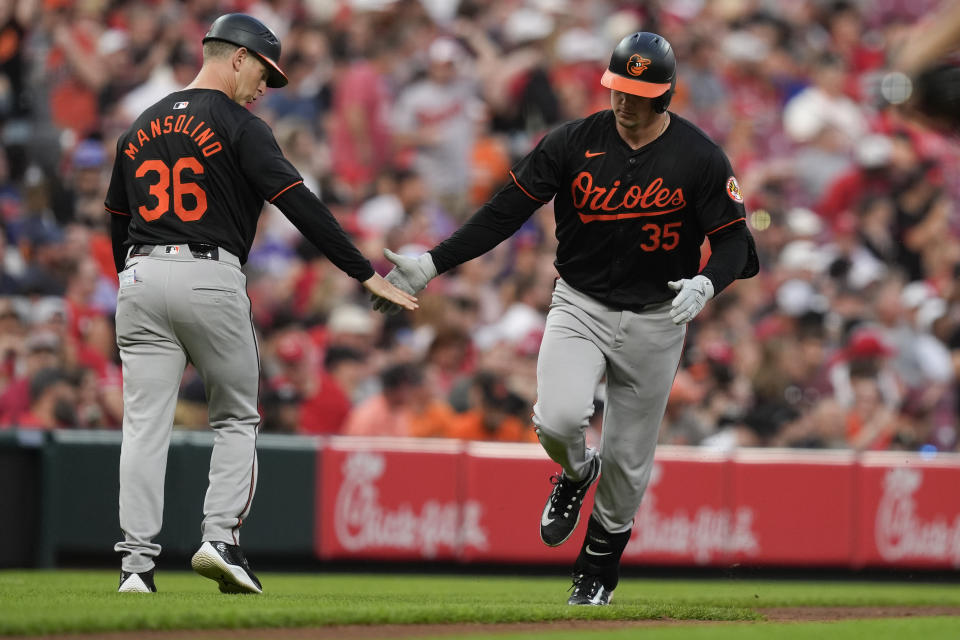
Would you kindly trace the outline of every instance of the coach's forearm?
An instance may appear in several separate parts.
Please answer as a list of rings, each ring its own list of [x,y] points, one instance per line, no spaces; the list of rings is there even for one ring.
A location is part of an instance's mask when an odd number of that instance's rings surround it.
[[[273,202],[305,237],[321,250],[334,265],[350,276],[363,283],[374,275],[375,271],[369,261],[355,246],[334,216],[322,201],[306,187],[300,184],[282,193]]]

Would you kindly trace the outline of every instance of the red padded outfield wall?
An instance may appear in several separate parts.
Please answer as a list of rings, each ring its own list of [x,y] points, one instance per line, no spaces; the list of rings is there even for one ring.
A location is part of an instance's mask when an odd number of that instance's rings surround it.
[[[887,452],[856,455],[851,452],[749,449],[728,454],[686,447],[659,447],[648,491],[635,520],[633,535],[624,555],[624,564],[676,566],[725,566],[733,564],[763,566],[959,568],[960,560],[960,455]],[[459,441],[332,437],[318,451],[315,551],[322,559],[442,560],[469,563],[572,563],[582,540],[585,521],[566,545],[550,549],[539,541],[538,517],[551,487],[547,478],[558,469],[536,444],[465,443]],[[582,512],[584,520],[592,506],[592,490]]]
[[[855,505],[854,488],[856,482],[857,468],[852,454],[839,451],[773,451],[758,449],[736,452],[729,468],[732,486],[730,505],[745,519],[749,519],[753,545],[734,549],[732,562],[803,566],[820,564],[835,566],[849,564],[853,545]]]

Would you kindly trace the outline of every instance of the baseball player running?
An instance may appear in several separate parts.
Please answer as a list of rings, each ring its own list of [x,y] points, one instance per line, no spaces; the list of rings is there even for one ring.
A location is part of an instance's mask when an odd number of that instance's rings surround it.
[[[197,572],[218,582],[221,592],[261,593],[262,589],[238,545],[239,529],[250,510],[257,480],[256,441],[259,422],[258,407],[259,358],[242,265],[246,261],[264,199],[274,203],[337,267],[363,283],[367,291],[408,309],[416,309],[415,298],[386,282],[354,246],[327,208],[303,184],[302,178],[282,154],[268,126],[245,108],[271,87],[283,87],[288,81],[278,65],[281,43],[260,21],[240,13],[219,16],[203,39],[203,66],[191,84],[150,106],[120,138],[105,207],[110,214],[114,255],[120,282],[116,315],[117,339],[122,361],[124,409],[120,463],[119,517],[124,539],[114,547],[123,554],[119,592],[155,592],[154,564],[161,547],[152,541],[161,529],[165,468],[179,384],[185,365],[192,362],[203,379],[209,403],[209,422],[215,433],[202,526],[202,544],[190,563]]]
[[[676,61],[670,44],[656,33],[638,32],[623,39],[615,49],[601,83],[611,90],[611,109],[563,125],[550,133],[510,171],[510,181],[449,238],[417,258],[385,253],[396,265],[386,279],[412,294],[421,290],[434,277],[489,250],[514,233],[537,208],[554,198],[558,245],[555,265],[559,273],[538,358],[538,396],[533,419],[541,444],[563,472],[552,477],[553,488],[540,516],[540,535],[545,545],[559,546],[573,534],[586,491],[599,478],[593,511],[573,573],[572,605],[608,605],[619,578],[619,563],[650,475],[657,434],[680,357],[688,324],[711,298],[736,279],[756,275],[759,262],[746,224],[742,196],[725,153],[692,123],[667,111],[676,83]],[[592,412],[595,389],[605,375],[607,390],[601,443],[597,450],[586,448],[584,433]],[[700,273],[700,248],[705,236],[710,238],[712,254]],[[387,313],[399,311],[399,306],[381,298],[373,306]]]

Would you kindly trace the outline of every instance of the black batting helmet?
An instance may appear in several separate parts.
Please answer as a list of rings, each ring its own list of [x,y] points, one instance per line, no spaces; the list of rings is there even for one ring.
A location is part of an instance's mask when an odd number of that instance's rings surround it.
[[[203,39],[204,44],[210,40],[220,40],[245,48],[259,58],[266,66],[268,70],[267,86],[273,88],[286,86],[288,79],[278,64],[281,52],[281,45],[279,40],[273,32],[260,21],[248,15],[238,13],[224,14],[216,19]]]
[[[626,93],[654,99],[653,106],[656,112],[661,113],[667,110],[676,85],[676,62],[673,50],[668,41],[658,34],[647,32],[637,32],[622,39],[613,52],[608,67],[601,79],[601,84],[605,87]]]

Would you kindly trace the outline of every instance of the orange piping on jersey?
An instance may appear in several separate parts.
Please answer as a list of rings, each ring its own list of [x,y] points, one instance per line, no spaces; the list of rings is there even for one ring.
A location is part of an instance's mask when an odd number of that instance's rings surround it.
[[[585,214],[578,211],[578,215],[583,223],[587,223],[595,221],[613,221],[644,217],[653,217],[671,213],[681,209],[685,206],[685,202],[684,205],[666,210],[650,212],[635,212],[612,214]]]
[[[531,195],[518,181],[516,177],[512,171],[510,171],[510,176],[521,191],[530,198],[538,202],[546,204],[549,201],[542,200]]]
[[[737,219],[722,225],[706,233],[710,235],[726,227],[746,219],[744,217]]]
[[[109,212],[115,214],[122,215],[130,217],[131,214],[126,212],[117,211],[109,208],[105,206],[104,209]]]
[[[281,195],[286,191],[290,189],[299,184],[303,184],[303,180],[296,181],[298,182],[293,183],[280,191],[274,197],[269,200],[269,202],[273,202]]]

